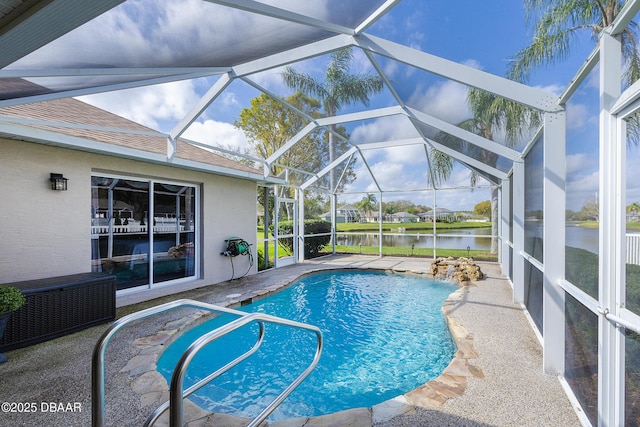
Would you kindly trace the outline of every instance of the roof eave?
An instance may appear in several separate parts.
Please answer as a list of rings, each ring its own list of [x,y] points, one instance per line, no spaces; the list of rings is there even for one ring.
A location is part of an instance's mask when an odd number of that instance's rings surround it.
[[[191,170],[254,181],[260,184],[285,184],[284,180],[279,178],[270,176],[265,177],[258,169],[255,173],[176,157],[170,160],[165,154],[157,153],[104,143],[89,139],[69,136],[45,130],[8,123],[0,123],[0,137],[53,146],[123,158],[161,165]]]

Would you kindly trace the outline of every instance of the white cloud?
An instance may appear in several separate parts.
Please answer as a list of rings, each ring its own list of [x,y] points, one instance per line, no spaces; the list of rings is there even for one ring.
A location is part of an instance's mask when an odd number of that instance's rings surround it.
[[[228,108],[242,108],[242,104],[241,103],[237,98],[235,93],[229,91],[225,91],[220,97],[222,106]]]
[[[281,73],[285,71],[285,67],[279,67],[279,68],[267,70],[250,76],[248,77],[259,85],[275,93],[280,95],[291,92],[284,82]],[[301,71],[298,65],[294,65],[297,71]]]
[[[419,137],[418,133],[405,116],[391,116],[365,123],[356,127],[351,133],[351,139],[356,144],[376,142],[391,141],[401,139]]]
[[[551,93],[559,96],[565,89],[565,87],[561,85],[557,84],[549,84],[551,85],[541,86],[536,86],[536,88],[543,90],[543,91]]]
[[[400,64],[396,61],[386,61],[384,65],[383,70],[384,73],[388,78],[393,80],[393,78],[400,68]]]
[[[425,90],[421,89],[416,90],[411,96],[408,103],[418,109],[446,121],[450,123],[458,123],[470,117],[470,112],[466,100],[468,91],[468,87],[452,81],[447,81],[429,87]]]
[[[593,169],[594,167],[598,167],[598,157],[595,158],[587,153],[578,153],[574,154],[570,154],[566,156],[566,172],[568,177],[579,174],[584,174],[585,171]]]
[[[267,46],[272,42],[263,35],[282,31],[282,21],[200,0],[177,0],[162,2],[151,0],[132,0],[117,6],[13,64],[17,68],[87,66],[123,66],[127,67],[148,66],[208,66],[221,56],[233,55],[238,51],[246,48],[245,40],[262,40]],[[303,2],[288,0],[299,9],[321,20],[335,10],[327,7],[326,2]]]
[[[585,128],[589,124],[593,123],[594,118],[596,121],[598,117],[590,117],[588,109],[586,105],[584,104],[569,102],[566,106],[566,117],[567,129],[572,130],[579,130]]]
[[[383,151],[385,155],[385,164],[389,163],[396,164],[400,166],[405,165],[411,166],[412,165],[422,165],[427,169],[427,160],[425,146],[421,145],[412,145],[410,146],[401,146],[384,149]]]
[[[166,121],[176,122],[184,117],[191,107],[196,103],[199,98],[191,81],[183,81],[118,91],[84,96],[79,99],[90,104],[111,112],[152,128],[163,131],[168,131],[171,129],[160,129],[161,122]]]
[[[592,173],[576,177],[572,180],[567,180],[566,191],[566,205],[567,209],[575,210],[579,210],[587,199],[593,198],[598,191],[599,187],[599,172],[597,171],[592,172]]]
[[[228,123],[211,120],[207,120],[203,122],[194,122],[187,130],[184,134],[184,137],[195,141],[225,148],[236,148],[240,151],[250,147],[250,145],[243,132],[232,125]]]
[[[477,60],[473,59],[468,59],[464,61],[463,60],[462,64],[475,69],[482,70],[483,68]]]
[[[470,189],[448,190],[438,191],[436,195],[436,203],[438,207],[441,207],[456,211],[464,210],[469,211],[473,210],[474,206],[482,201],[490,199],[490,189],[486,188],[477,188],[475,189]],[[430,205],[434,202],[427,200],[427,204]]]

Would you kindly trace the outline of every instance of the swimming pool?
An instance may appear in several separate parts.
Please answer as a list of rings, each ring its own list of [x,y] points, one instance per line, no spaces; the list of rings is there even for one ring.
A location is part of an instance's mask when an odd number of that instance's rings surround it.
[[[319,364],[311,374],[270,416],[271,420],[316,416],[351,408],[369,407],[410,391],[440,375],[453,358],[455,347],[441,310],[443,302],[458,287],[449,283],[411,275],[366,271],[335,271],[318,273],[303,277],[286,289],[241,308],[245,312],[262,312],[318,326],[324,334],[324,349]],[[197,392],[189,398],[206,410],[253,418],[309,364],[315,351],[315,336],[301,330],[292,330],[276,325],[267,325],[264,344],[256,355]],[[233,332],[209,345],[195,357],[187,373],[185,383],[187,387],[250,348],[255,343],[258,327],[248,327]],[[168,381],[180,356],[191,342],[204,333],[233,319],[232,315],[223,315],[187,331],[165,350],[158,361],[158,370]]]

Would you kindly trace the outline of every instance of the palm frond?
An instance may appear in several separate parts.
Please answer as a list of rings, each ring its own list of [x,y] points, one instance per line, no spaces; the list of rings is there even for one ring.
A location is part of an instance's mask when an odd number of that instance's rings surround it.
[[[541,65],[548,65],[558,61],[564,60],[569,53],[576,29],[572,29],[552,34],[547,34],[535,37],[532,43],[517,53],[512,59],[512,63],[508,73],[508,78],[520,82],[526,82],[529,74],[531,70]]]
[[[342,75],[348,74],[350,68],[350,64],[353,57],[352,51],[350,47],[346,47],[336,51],[331,55],[331,59],[329,67],[327,69],[325,77],[328,82],[334,81],[339,81]]]
[[[293,89],[312,96],[318,97],[322,99],[327,96],[326,90],[323,84],[307,74],[301,73],[290,67],[286,67],[285,71],[281,73],[283,80],[287,86]]]
[[[535,22],[534,34],[532,43],[516,54],[508,74],[509,78],[521,82],[525,82],[531,70],[539,65],[548,65],[566,58],[577,34],[586,30],[590,32],[592,37],[596,39],[600,32],[614,21],[624,4],[623,0],[524,0],[528,23]],[[633,51],[627,48],[627,54],[631,55]]]
[[[434,148],[430,148],[428,152],[429,163],[431,166],[428,176],[428,182],[434,187],[438,186],[450,178],[454,165],[454,161],[452,157]]]

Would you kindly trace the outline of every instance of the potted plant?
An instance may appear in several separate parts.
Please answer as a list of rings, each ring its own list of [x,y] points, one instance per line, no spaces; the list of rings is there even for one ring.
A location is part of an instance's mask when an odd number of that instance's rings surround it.
[[[14,287],[5,285],[0,285],[0,339],[3,337],[6,326],[12,313],[21,307],[26,301],[20,290]],[[6,356],[0,353],[0,363],[6,362]]]

